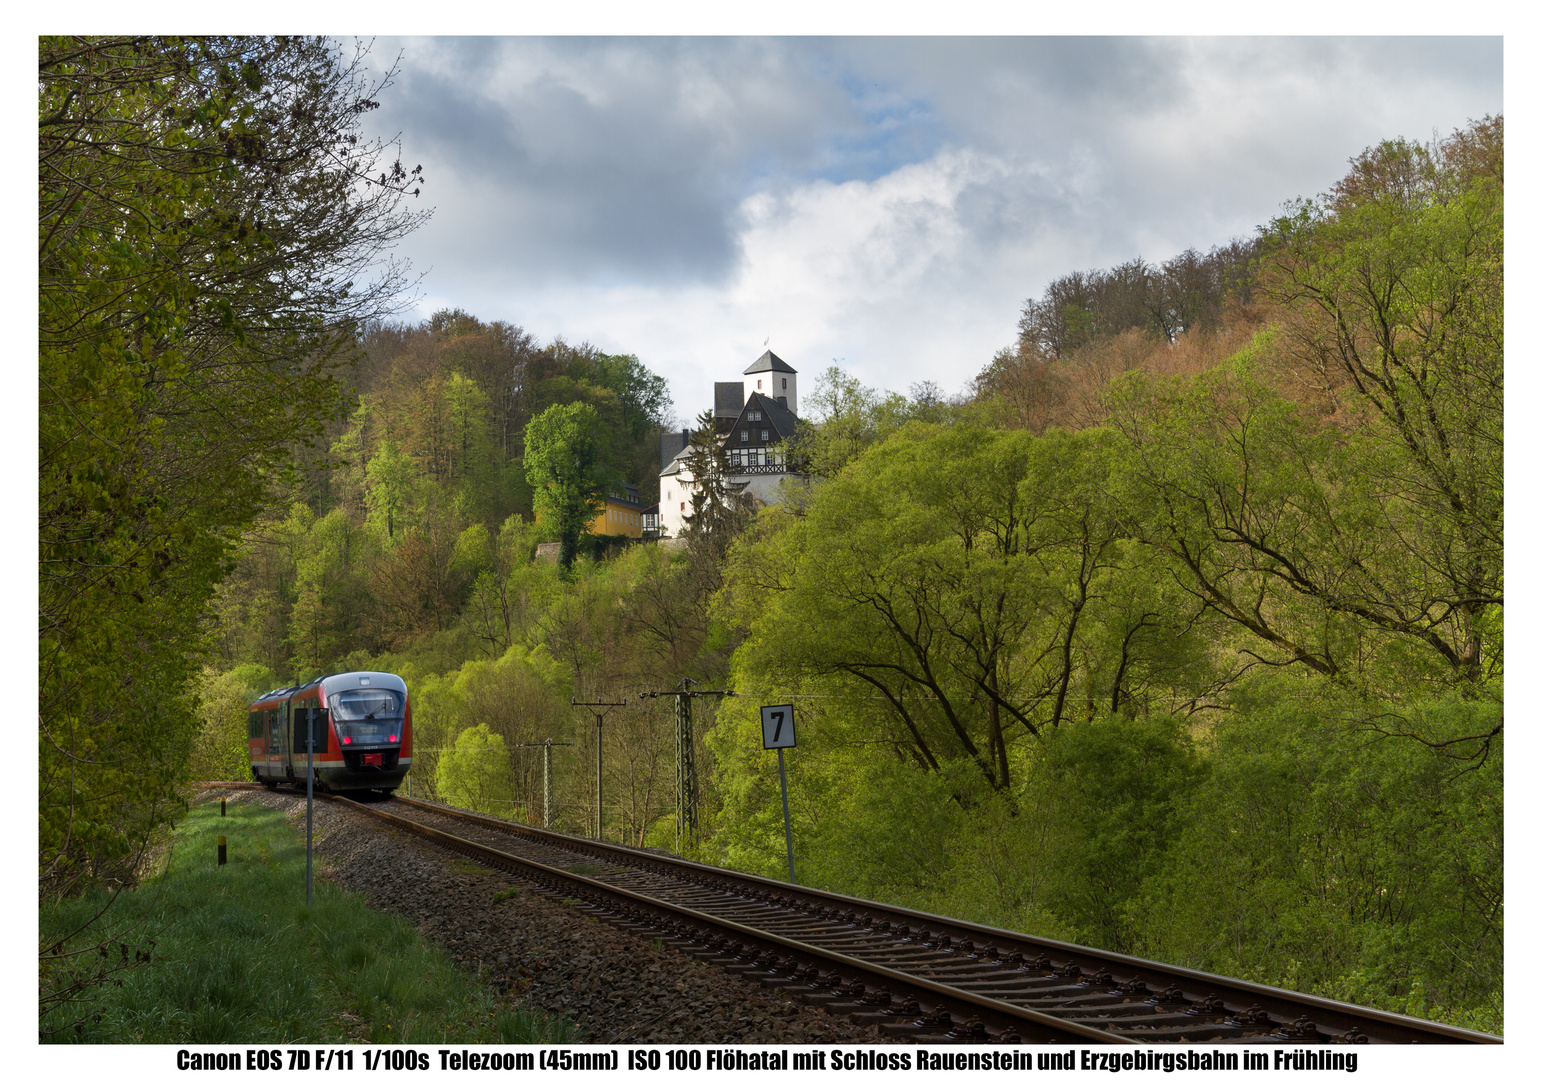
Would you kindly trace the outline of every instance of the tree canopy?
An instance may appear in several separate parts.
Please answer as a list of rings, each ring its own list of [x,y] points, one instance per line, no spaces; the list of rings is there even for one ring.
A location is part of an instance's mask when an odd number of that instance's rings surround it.
[[[387,249],[423,219],[407,205],[420,189],[421,171],[404,167],[393,146],[366,140],[359,125],[388,81],[365,82],[361,52],[348,57],[326,40],[290,38],[42,38],[39,42],[39,489],[41,866],[50,888],[128,852],[164,812],[185,769],[194,716],[185,689],[196,668],[204,607],[227,568],[232,544],[268,500],[268,484],[342,407],[335,368],[349,358],[361,323],[389,314],[408,279]]]
[[[605,492],[619,482],[613,470],[604,463],[608,443],[607,432],[595,407],[582,401],[566,405],[553,405],[530,422],[525,432],[525,470],[535,496],[537,511],[549,518],[561,544],[559,564],[565,569],[571,566],[576,553],[578,539],[596,512],[603,507]]]

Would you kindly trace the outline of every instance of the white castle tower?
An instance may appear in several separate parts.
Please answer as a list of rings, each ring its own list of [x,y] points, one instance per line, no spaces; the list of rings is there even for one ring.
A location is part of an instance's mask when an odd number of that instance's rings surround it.
[[[797,416],[797,372],[768,349],[744,371],[744,400],[748,402],[751,394],[757,392],[774,401]]]

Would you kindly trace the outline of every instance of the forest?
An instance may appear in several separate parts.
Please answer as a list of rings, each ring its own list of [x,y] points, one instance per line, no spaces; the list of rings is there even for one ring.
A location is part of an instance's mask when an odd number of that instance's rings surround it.
[[[571,563],[535,557],[561,530],[543,423],[582,416],[590,493],[625,479],[656,502],[660,431],[679,428],[664,380],[640,361],[453,309],[405,322],[391,304],[403,281],[335,270],[377,252],[420,220],[413,195],[427,180],[358,134],[357,115],[380,89],[323,43],[123,40],[108,48],[44,41],[40,139],[40,899],[131,874],[136,853],[181,812],[191,780],[246,778],[245,705],[257,694],[334,670],[393,670],[410,685],[415,731],[414,794],[578,833],[594,832],[596,722],[577,701],[628,701],[604,720],[604,835],[778,878],[786,869],[775,761],[759,744],[758,706],[794,702],[800,741],[786,756],[799,882],[1498,1032],[1503,1020],[1503,118],[1489,117],[1424,144],[1395,137],[1362,152],[1331,191],[1289,203],[1252,237],[1168,260],[1069,273],[1023,304],[1017,340],[988,359],[936,358],[980,370],[964,392],[869,387],[832,364],[806,395],[796,457],[812,480],[769,506],[704,500],[681,543],[577,541]],[[731,690],[694,701],[701,827],[677,842],[674,708],[666,690]],[[551,740],[552,806],[545,805],[541,756]]]

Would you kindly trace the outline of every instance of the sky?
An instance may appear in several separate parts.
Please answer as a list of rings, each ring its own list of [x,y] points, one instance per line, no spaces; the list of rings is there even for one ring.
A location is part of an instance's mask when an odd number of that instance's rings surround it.
[[[834,362],[868,385],[901,392],[926,379],[957,392],[1013,337],[1021,305],[1059,275],[1144,258],[1150,263],[1252,234],[1289,200],[1328,189],[1354,155],[1385,137],[1429,138],[1504,109],[1501,38],[1082,38],[1070,37],[616,38],[380,37],[373,42],[372,63],[399,61],[399,73],[369,121],[374,133],[400,137],[404,163],[424,166],[423,202],[434,215],[397,250],[424,274],[408,320],[449,306],[522,326],[544,343],[557,336],[636,356],[670,381],[677,419],[687,422],[711,403],[711,382],[737,378],[766,345],[801,373],[802,394]]]
[[[375,133],[399,138],[404,162],[425,167],[423,204],[433,216],[397,248],[424,277],[400,317],[414,321],[446,306],[522,326],[544,343],[556,337],[638,357],[670,382],[676,421],[687,423],[712,404],[711,383],[735,379],[767,346],[798,370],[804,400],[821,371],[836,362],[867,385],[901,392],[926,379],[956,393],[1014,338],[1020,307],[1058,276],[1142,257],[1150,263],[1252,234],[1289,200],[1328,189],[1356,154],[1386,137],[1428,138],[1505,109],[1505,49],[1522,106],[1533,99],[1537,51],[1518,20],[1478,0],[1462,24],[1509,37],[1084,37],[1068,36],[494,37],[374,36],[370,62],[400,69],[366,122]],[[702,25],[658,9],[593,0],[585,9],[503,8],[502,23],[560,30]],[[890,3],[879,17],[830,0],[790,0],[782,25],[849,30],[869,25],[934,28]],[[31,35],[7,38],[16,109],[5,112],[13,142],[33,137],[27,76]],[[1142,26],[1274,25],[1268,12],[1187,14],[1142,6]],[[325,3],[273,0],[263,9],[288,29],[354,26],[360,19],[328,17]],[[1304,5],[1298,25],[1380,26],[1385,21],[1348,1]],[[412,8],[406,26],[484,28],[451,4]],[[27,278],[29,216],[13,213],[0,226],[16,255],[5,274]],[[125,9],[91,0],[72,10],[83,31],[124,28]],[[1061,12],[1077,28],[1131,25],[1131,10],[1117,6]],[[251,16],[186,5],[179,19],[215,30],[242,30]],[[1008,24],[967,1],[932,13],[968,29]],[[1398,25],[1447,26],[1449,8],[1412,1]],[[27,424],[5,426],[27,455],[34,408],[20,406]],[[360,29],[404,23],[388,1]],[[25,174],[15,176],[15,202],[32,198]],[[26,283],[6,294],[23,309],[32,291]],[[1529,234],[1524,206],[1510,223]],[[1526,146],[1524,122],[1509,146]],[[57,18],[35,7],[26,18]]]

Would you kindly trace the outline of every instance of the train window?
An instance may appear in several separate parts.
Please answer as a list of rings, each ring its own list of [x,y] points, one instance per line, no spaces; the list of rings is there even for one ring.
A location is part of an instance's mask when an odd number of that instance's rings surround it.
[[[330,703],[334,719],[339,721],[393,718],[403,718],[404,695],[396,691],[373,688],[369,689],[345,690],[331,697]]]
[[[404,695],[395,691],[379,689],[341,691],[330,699],[331,713],[342,748],[346,750],[372,746],[388,747],[400,743],[403,737]]]

